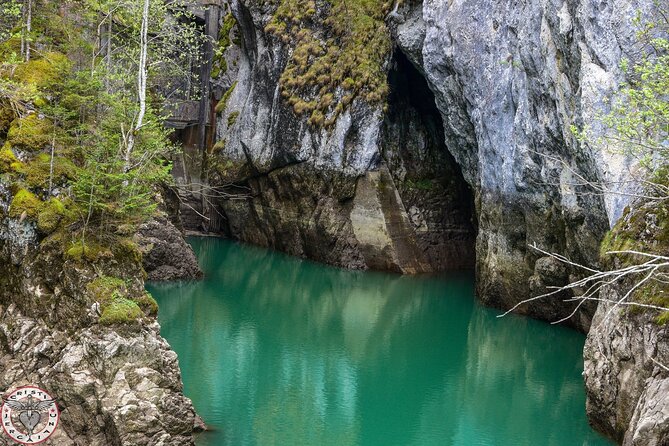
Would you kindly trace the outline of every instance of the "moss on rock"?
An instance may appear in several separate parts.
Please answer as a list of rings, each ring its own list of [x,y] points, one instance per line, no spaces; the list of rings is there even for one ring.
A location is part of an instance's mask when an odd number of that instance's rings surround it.
[[[36,151],[41,150],[45,147],[50,144],[53,134],[53,127],[51,122],[47,118],[41,117],[33,113],[22,118],[18,118],[13,121],[8,132],[7,141],[14,147],[18,147],[30,151]]]
[[[229,114],[227,120],[228,127],[233,127],[236,122],[239,116],[240,112],[238,111],[234,111]]]
[[[105,276],[101,276],[88,283],[86,288],[91,297],[103,307],[111,302],[115,299],[125,296],[127,293],[127,286],[125,280],[115,277]]]
[[[362,0],[351,2],[344,0],[331,0],[317,9],[316,1],[280,0],[272,19],[264,30],[286,43],[292,43],[293,49],[288,63],[280,78],[282,96],[295,110],[296,114],[311,113],[310,123],[315,126],[325,126],[332,125],[340,113],[357,97],[369,103],[382,103],[389,92],[384,67],[391,49],[390,34],[383,20],[392,6],[391,1],[377,0]],[[336,102],[332,95],[333,91],[342,99]]]
[[[38,59],[32,59],[28,62],[18,65],[14,73],[14,78],[26,84],[30,84],[40,89],[49,90],[59,86],[71,68],[71,63],[65,54],[54,52],[48,52]]]
[[[48,200],[42,207],[37,217],[37,229],[43,234],[50,234],[56,230],[66,214],[66,207],[59,199],[54,197]]]
[[[12,172],[16,170],[21,167],[21,163],[16,157],[11,148],[9,144],[5,144],[1,150],[0,148],[0,173],[5,173]]]
[[[150,293],[146,292],[138,298],[134,300],[142,310],[147,316],[156,316],[158,312],[158,305],[157,303]]]
[[[601,261],[607,268],[612,269],[638,264],[649,259],[630,253],[620,253],[620,251],[635,251],[662,255],[666,255],[669,251],[669,210],[666,203],[651,202],[637,203],[631,207],[626,208],[622,216],[611,231],[607,233],[600,247],[600,255]],[[656,281],[651,281],[636,289],[631,299],[636,302],[665,308],[669,308],[669,285]],[[656,317],[655,322],[663,324],[669,321],[669,316],[663,312]],[[632,313],[646,312],[648,308],[631,306],[628,310]],[[636,278],[630,277],[631,281]]]
[[[116,298],[108,305],[103,309],[100,317],[99,322],[104,325],[129,324],[135,323],[143,316],[143,312],[137,303],[131,300],[124,298]]]
[[[113,258],[113,253],[109,248],[98,243],[92,240],[88,240],[84,243],[80,240],[70,244],[65,253],[66,258],[80,262],[86,260],[90,262],[94,262],[104,258]]]
[[[36,219],[42,209],[43,203],[38,197],[31,192],[25,189],[20,189],[14,196],[9,209],[9,216],[15,218],[19,218],[25,213],[26,217],[32,219]]]
[[[228,101],[231,95],[235,89],[237,85],[237,81],[236,80],[224,94],[221,99],[217,104],[215,108],[215,112],[220,114],[221,113],[226,109]]]
[[[61,186],[75,177],[76,167],[69,159],[61,156],[54,156],[53,163],[53,172],[51,172],[51,156],[45,153],[41,153],[31,160],[26,162],[17,170],[25,176],[25,180],[28,186],[32,188],[40,188],[45,190],[49,187],[50,180],[53,187]]]

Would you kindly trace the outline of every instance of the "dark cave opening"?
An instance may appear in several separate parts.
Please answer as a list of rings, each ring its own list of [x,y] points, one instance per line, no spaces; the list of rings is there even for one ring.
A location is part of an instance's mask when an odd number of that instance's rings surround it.
[[[474,198],[472,191],[463,176],[460,168],[446,144],[442,117],[435,103],[435,98],[425,78],[400,50],[395,50],[388,78],[390,89],[387,111],[383,126],[382,152],[414,229],[418,245],[435,271],[470,269],[475,266],[475,243],[477,231]]]

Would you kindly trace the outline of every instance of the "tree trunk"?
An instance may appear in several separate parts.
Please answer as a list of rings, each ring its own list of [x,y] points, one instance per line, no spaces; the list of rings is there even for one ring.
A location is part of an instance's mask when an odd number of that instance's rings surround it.
[[[110,84],[109,80],[111,71],[112,63],[112,33],[113,17],[113,13],[111,12],[109,13],[108,22],[107,36],[106,47],[106,56],[107,74],[105,77],[105,83],[107,92],[111,91],[110,90]]]
[[[137,83],[138,89],[139,110],[134,127],[130,129],[125,156],[125,172],[131,170],[131,156],[134,146],[136,133],[140,130],[143,125],[144,116],[146,111],[146,96],[147,74],[148,33],[149,10],[150,0],[144,0],[140,36],[140,52]]]
[[[25,60],[27,63],[30,59],[30,35],[31,31],[32,13],[32,0],[28,0],[27,9],[26,30],[25,53]]]

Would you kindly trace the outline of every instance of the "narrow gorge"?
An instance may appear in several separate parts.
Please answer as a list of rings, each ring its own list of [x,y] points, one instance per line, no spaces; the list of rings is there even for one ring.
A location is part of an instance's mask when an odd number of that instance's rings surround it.
[[[538,251],[559,253],[580,264],[598,265],[601,241],[631,201],[624,182],[633,162],[618,151],[582,142],[571,127],[591,126],[596,136],[598,117],[610,111],[609,98],[626,79],[620,61],[638,57],[636,16],[653,17],[656,13],[654,2],[530,1],[518,3],[421,1],[407,0],[369,17],[388,34],[389,42],[379,44],[352,25],[355,43],[340,43],[341,58],[350,57],[362,64],[375,57],[387,77],[388,99],[377,103],[346,89],[345,81],[323,98],[318,76],[299,64],[313,37],[321,42],[326,55],[313,51],[313,66],[329,55],[328,43],[338,31],[329,27],[332,11],[315,1],[305,13],[296,2],[232,2],[221,11],[236,23],[225,30],[233,43],[222,55],[226,69],[213,80],[217,119],[206,174],[210,185],[224,189],[224,199],[196,197],[194,204],[207,218],[189,229],[208,231],[338,266],[415,273],[475,267],[477,296],[484,304],[506,310],[526,299],[573,280],[579,272]],[[586,380],[592,424],[625,444],[661,444],[669,436],[666,411],[651,410],[648,404],[666,407],[667,395],[654,390],[651,404],[643,381],[652,376],[659,386],[666,382],[666,346],[659,340],[666,331],[648,319],[634,318],[611,322],[590,334],[586,351]],[[597,310],[596,302],[587,302],[571,315],[577,304],[559,294],[522,305],[516,311],[551,322],[568,317],[567,324],[587,333]],[[643,347],[628,334],[621,338],[612,326],[647,330],[652,341]],[[630,363],[624,376],[602,363],[624,352]],[[588,183],[620,184],[620,193],[593,194]],[[325,125],[317,119],[323,100],[346,104],[324,113]],[[364,54],[356,58],[347,54],[347,44]],[[302,87],[308,91],[296,102],[292,95]],[[324,85],[338,85],[334,74]],[[364,83],[353,91],[370,91]]]
[[[199,307],[162,295],[159,306],[145,287],[158,294],[163,289],[191,299],[232,287],[242,295],[265,278],[278,290],[301,289],[303,299],[320,285],[303,277],[304,268],[240,250],[250,266],[233,274],[218,271],[204,241],[195,255],[184,234],[220,237],[353,271],[373,271],[418,277],[398,290],[436,286],[426,278],[473,270],[475,299],[488,308],[564,325],[586,335],[583,374],[588,422],[597,431],[624,446],[669,446],[669,351],[664,280],[669,241],[663,154],[636,158],[621,141],[608,140],[607,116],[616,110],[616,95],[637,80],[628,67],[666,58],[668,25],[647,26],[665,20],[666,5],[650,0],[527,0],[500,2],[489,0],[232,0],[108,2],[32,0],[2,11],[9,22],[0,24],[0,240],[0,388],[4,393],[28,384],[49,390],[58,400],[61,426],[45,445],[193,445],[206,424],[194,411],[181,372],[200,360],[177,355],[161,336],[157,316],[166,307],[169,332],[186,351],[199,335],[188,318],[177,328],[175,315],[193,316]],[[423,315],[432,307],[446,321],[474,333],[465,343],[487,340],[486,348],[468,345],[478,356],[489,354],[495,344],[482,330],[496,320],[485,310],[457,309],[472,325],[450,317],[447,309],[427,298],[411,310],[386,313],[385,324],[393,328],[402,314]],[[597,272],[631,267],[630,251],[649,253],[657,263],[643,269],[659,276],[630,276],[620,282],[599,281],[592,299],[572,299],[588,290],[588,284],[532,299]],[[649,197],[631,177],[651,165],[660,178],[661,199]],[[222,311],[221,318],[248,317],[249,311],[272,313],[270,299],[257,291],[262,300]],[[334,298],[303,318],[335,319],[333,307],[350,305]],[[337,284],[338,272],[318,270],[334,290],[356,291]],[[222,339],[235,339],[214,320],[206,320]],[[245,429],[274,444],[252,419]],[[202,286],[192,283],[204,276],[197,263],[206,257],[209,270]],[[262,269],[274,261],[295,276]],[[288,322],[294,315],[282,300],[278,307]],[[342,323],[362,324],[366,313]],[[537,328],[538,338],[550,342],[552,336]],[[512,359],[533,362],[514,350]],[[668,85],[665,72],[655,86]],[[666,148],[666,129],[657,146]],[[635,298],[642,307],[624,307]],[[609,251],[626,251],[614,259]],[[0,435],[0,444],[15,444]]]

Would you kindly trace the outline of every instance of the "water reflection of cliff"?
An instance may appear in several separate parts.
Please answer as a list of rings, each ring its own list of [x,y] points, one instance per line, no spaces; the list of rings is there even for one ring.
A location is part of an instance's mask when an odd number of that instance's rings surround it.
[[[548,349],[560,344],[543,324],[533,331],[522,319],[497,320],[491,312],[474,306],[471,277],[415,278],[338,270],[253,248],[244,248],[214,239],[196,239],[194,245],[207,276],[204,282],[156,286],[152,288],[159,300],[163,332],[179,355],[187,391],[207,421],[220,429],[203,438],[204,444],[265,445],[392,445],[469,444],[472,439],[500,438],[493,428],[518,441],[511,443],[494,441],[487,444],[568,444],[542,441],[533,422],[537,417],[551,417],[551,411],[538,413],[550,400],[583,403],[579,380],[572,377],[578,374],[578,351]],[[542,378],[546,367],[558,367],[562,377],[551,381]],[[554,406],[555,414],[573,406]],[[570,361],[550,359],[552,354]]]

